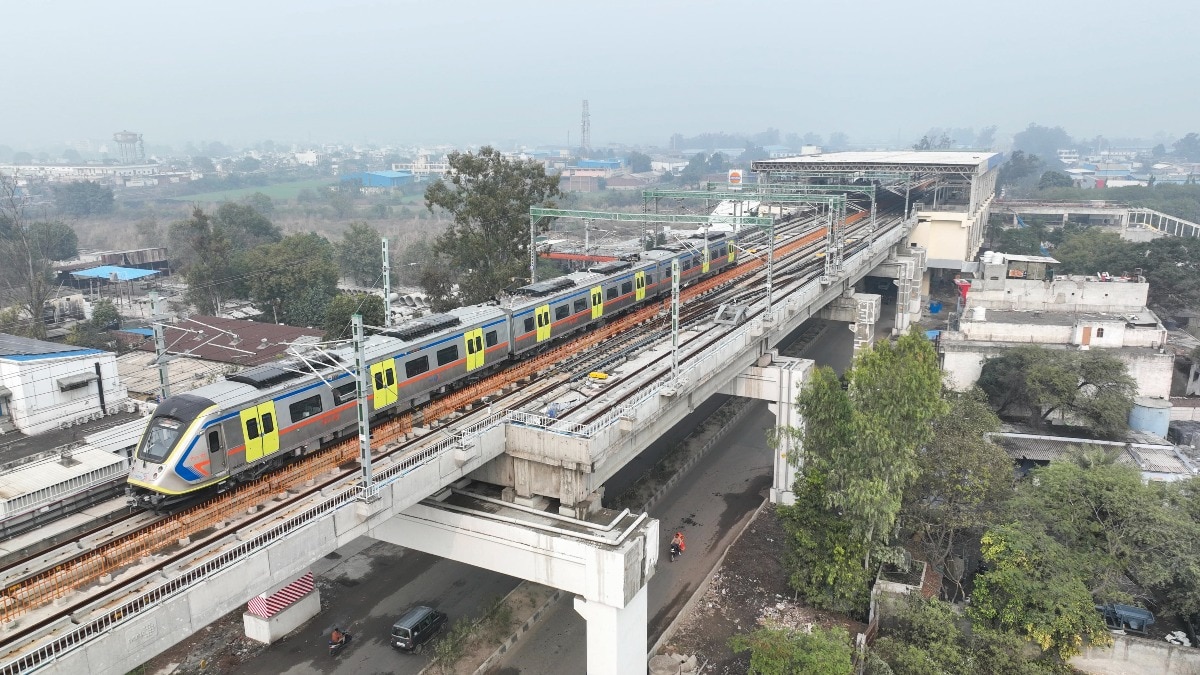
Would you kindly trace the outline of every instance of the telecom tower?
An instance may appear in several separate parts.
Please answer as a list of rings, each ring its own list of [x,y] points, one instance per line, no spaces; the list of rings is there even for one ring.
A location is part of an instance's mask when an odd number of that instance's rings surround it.
[[[120,159],[123,164],[136,164],[144,162],[145,158],[142,138],[142,134],[128,131],[114,132],[113,140],[118,144]]]
[[[588,100],[584,99],[582,103],[582,114],[581,129],[580,146],[581,154],[586,153],[590,148],[590,117]]]

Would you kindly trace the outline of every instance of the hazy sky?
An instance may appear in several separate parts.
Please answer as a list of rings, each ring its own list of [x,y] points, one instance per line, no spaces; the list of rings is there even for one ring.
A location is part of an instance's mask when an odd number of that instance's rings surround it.
[[[265,140],[423,143],[524,142],[578,142],[581,99],[590,100],[593,147],[609,142],[665,144],[672,132],[783,130],[848,133],[853,140],[910,141],[931,127],[1000,125],[1002,136],[1033,122],[1063,126],[1075,137],[1176,135],[1200,129],[1199,7],[1194,0],[1118,1],[862,1],[546,1],[152,0],[5,1],[0,17],[4,24],[0,143],[15,147],[109,136],[123,128],[143,132],[148,143]]]

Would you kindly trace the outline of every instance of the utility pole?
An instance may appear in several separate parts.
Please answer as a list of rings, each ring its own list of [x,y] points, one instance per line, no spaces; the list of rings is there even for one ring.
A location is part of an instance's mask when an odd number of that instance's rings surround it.
[[[537,220],[531,217],[530,222],[530,240],[529,244],[530,254],[530,283],[536,283],[537,279],[537,262],[536,239],[536,234]]]
[[[160,398],[165,401],[169,396],[168,357],[165,342],[165,332],[161,321],[163,317],[159,312],[159,299],[157,291],[150,291],[152,328],[155,344],[156,360],[160,383]]]
[[[365,351],[365,342],[362,315],[355,313],[352,318],[355,363],[360,459],[362,470],[362,483],[360,491],[360,500],[366,502],[374,501],[375,496],[371,466],[370,428],[367,395],[369,384]]]
[[[672,381],[677,383],[679,364],[678,356],[679,338],[680,273],[678,257],[672,260],[672,285],[671,308],[672,336]]]
[[[773,263],[775,243],[774,226],[767,226],[768,242],[766,280],[767,288],[765,317],[768,322],[773,321]]]
[[[389,241],[385,236],[382,240],[382,265],[384,289],[384,300],[385,308],[384,327],[390,328],[392,326],[391,315],[390,257],[389,252]]]

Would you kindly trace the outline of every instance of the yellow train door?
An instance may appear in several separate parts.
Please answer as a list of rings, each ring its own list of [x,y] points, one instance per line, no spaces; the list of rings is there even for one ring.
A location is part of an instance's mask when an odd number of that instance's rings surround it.
[[[374,397],[374,410],[395,403],[398,399],[398,383],[395,371],[395,359],[390,358],[370,365],[370,372]]]
[[[468,372],[472,371],[483,366],[485,362],[485,355],[483,339],[483,332],[482,328],[478,328],[465,333],[464,338],[466,350],[466,368]]]
[[[591,305],[591,319],[595,320],[599,318],[603,315],[603,289],[599,285],[590,289]]]
[[[278,427],[274,401],[268,401],[257,406],[257,410],[263,435],[262,440],[262,454],[266,456],[279,450],[280,444]]]
[[[710,268],[710,250],[708,247],[707,242],[702,252],[702,273],[708,273]]]
[[[239,412],[245,443],[245,459],[247,463],[259,460],[264,456],[279,451],[279,433],[274,402],[270,401],[243,410]]]
[[[732,265],[735,261],[735,247],[730,243],[728,250],[728,263]]]
[[[541,342],[549,339],[551,335],[551,330],[550,309],[549,305],[543,305],[538,307],[535,311],[537,334],[537,342]]]
[[[640,271],[635,273],[635,300],[641,302],[645,297],[645,287],[646,289],[645,273]]]
[[[240,415],[245,445],[245,460],[248,464],[261,458],[263,454],[262,450],[263,442],[261,428],[256,406],[240,411]]]

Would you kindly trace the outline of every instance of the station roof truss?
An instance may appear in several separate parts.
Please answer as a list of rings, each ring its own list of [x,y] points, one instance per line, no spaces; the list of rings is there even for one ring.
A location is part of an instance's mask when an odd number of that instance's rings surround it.
[[[749,216],[716,216],[697,214],[675,214],[629,213],[554,209],[538,207],[530,207],[531,221],[535,224],[543,218],[571,218],[587,220],[602,220],[622,222],[683,224],[695,224],[704,225],[716,222],[750,226],[771,225],[775,220],[769,217]]]

